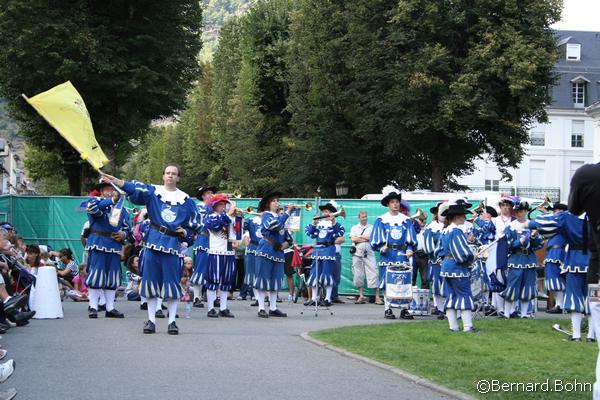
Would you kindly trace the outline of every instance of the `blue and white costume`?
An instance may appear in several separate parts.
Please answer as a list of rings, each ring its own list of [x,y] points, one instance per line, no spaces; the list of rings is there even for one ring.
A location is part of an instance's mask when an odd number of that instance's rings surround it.
[[[199,226],[194,244],[194,270],[190,280],[192,285],[199,286],[204,284],[204,279],[208,264],[209,232],[205,225],[206,216],[212,211],[207,205],[200,203],[197,207],[198,222]],[[194,290],[195,297],[200,298],[201,296],[200,289],[199,287]]]
[[[496,234],[496,227],[492,221],[493,220],[485,220],[478,217],[474,220],[473,227],[473,233],[475,238],[475,242],[479,245],[487,245],[495,240]]]
[[[121,268],[121,256],[122,244],[110,236],[117,232],[124,232],[127,236],[130,232],[130,224],[128,212],[123,207],[117,226],[112,226],[109,222],[110,215],[114,205],[112,198],[90,198],[87,203],[87,210],[90,234],[86,242],[85,248],[88,255],[87,265],[88,271],[85,282],[89,289],[89,308],[97,311],[99,300],[102,296],[105,300],[107,313],[121,314],[114,310],[115,291],[120,284]]]
[[[504,298],[501,296],[501,292],[505,290],[506,286],[507,276],[508,248],[507,240],[504,234],[506,228],[515,218],[511,216],[499,215],[492,219],[496,233],[495,240],[498,240],[497,244],[489,248],[489,253],[486,266],[486,274],[489,279],[489,287],[492,292],[492,306],[499,312],[503,311],[505,306]]]
[[[311,224],[307,225],[305,229],[306,236],[316,240],[316,245],[312,254],[312,266],[307,284],[310,286],[333,286],[334,282],[333,270],[336,266],[336,253],[335,240],[340,237],[344,236],[345,231],[344,227],[337,222],[333,224],[329,221],[321,220],[317,225]]]
[[[440,233],[439,245],[435,253],[436,258],[442,258],[441,274],[440,274],[443,279],[447,293],[446,300],[444,306],[445,309],[461,310],[471,310],[475,307],[471,291],[470,272],[470,267],[475,257],[468,244],[466,235],[458,225],[452,223]]]
[[[275,292],[281,288],[282,282],[284,263],[284,253],[281,248],[282,244],[290,240],[289,234],[284,228],[288,217],[288,213],[276,214],[266,211],[262,215],[261,229],[260,230],[262,237],[256,250],[255,279],[254,286],[257,290]]]
[[[90,227],[90,234],[87,240],[85,249],[88,251],[88,272],[84,283],[91,289],[101,289],[116,290],[120,283],[121,267],[120,263],[121,257],[122,244],[111,237],[111,233],[124,232],[127,236],[130,231],[130,226],[129,215],[125,208],[122,209],[120,218],[117,226],[112,226],[109,222],[109,218],[114,205],[112,197],[103,199],[93,198],[88,201],[87,210]]]
[[[235,252],[231,245],[230,240],[235,240],[235,233],[232,232],[232,220],[228,215],[223,212],[221,213],[212,213],[205,218],[204,223],[204,227],[209,231],[208,262],[207,270],[205,276],[205,285],[207,290],[215,290],[219,289],[223,292],[227,292],[231,289],[233,278],[235,271]]]
[[[385,289],[386,271],[388,267],[397,267],[404,266],[409,267],[409,259],[406,253],[408,251],[412,251],[416,245],[416,233],[409,217],[400,213],[393,215],[389,212],[377,218],[372,229],[371,238],[370,242],[373,250],[380,252],[380,258],[378,264],[380,271],[380,289]],[[384,295],[385,301],[385,311],[391,310],[391,305],[389,300]],[[387,251],[382,252],[381,249],[386,245]]]
[[[424,245],[425,251],[428,257],[429,269],[429,280],[436,308],[443,313],[446,294],[444,290],[444,281],[440,275],[442,263],[440,259],[434,254],[439,245],[440,238],[444,225],[442,222],[434,220],[424,228]]]
[[[589,305],[587,299],[587,291],[586,276],[589,265],[590,254],[589,250],[584,248],[584,220],[567,211],[553,215],[547,214],[539,217],[529,223],[529,228],[538,229],[541,234],[551,238],[560,235],[568,244],[561,268],[561,273],[566,275],[566,287],[564,309],[570,311],[573,331],[572,338],[577,339],[581,338],[581,322],[584,314],[589,314]],[[595,335],[592,329],[588,333],[588,338],[592,339]],[[585,226],[587,230],[587,237],[590,238],[589,226]],[[590,328],[594,325],[590,323]]]
[[[244,264],[245,272],[244,283],[252,288],[254,284],[256,272],[256,253],[259,243],[262,238],[261,227],[261,216],[256,216],[252,218],[244,220],[244,229],[248,234],[249,242],[245,250]]]
[[[196,206],[193,200],[181,190],[167,191],[164,186],[145,184],[135,181],[124,183],[123,188],[133,203],[140,205],[147,205],[150,227],[144,238],[144,254],[141,260],[143,264],[143,271],[140,294],[148,299],[159,297],[168,299],[177,300],[184,294],[180,282],[183,264],[181,256],[181,245],[182,237],[175,232],[178,228],[186,229],[186,237],[199,228]]]
[[[501,294],[505,300],[504,309],[504,317],[509,318],[514,309],[514,304],[517,300],[521,300],[521,316],[526,318],[529,307],[529,302],[537,296],[536,278],[537,280],[536,270],[537,262],[535,252],[543,247],[543,238],[539,235],[532,237],[532,232],[528,229],[521,229],[521,224],[518,220],[514,220],[510,224],[504,231],[509,249],[507,281],[506,289]]]

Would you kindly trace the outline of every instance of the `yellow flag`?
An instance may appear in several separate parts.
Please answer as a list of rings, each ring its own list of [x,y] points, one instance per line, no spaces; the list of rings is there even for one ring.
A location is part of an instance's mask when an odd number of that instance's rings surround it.
[[[87,161],[97,170],[106,165],[109,161],[96,140],[88,111],[82,98],[70,81],[68,81],[47,91],[30,98],[23,96],[28,103],[63,137],[79,152],[82,159]]]

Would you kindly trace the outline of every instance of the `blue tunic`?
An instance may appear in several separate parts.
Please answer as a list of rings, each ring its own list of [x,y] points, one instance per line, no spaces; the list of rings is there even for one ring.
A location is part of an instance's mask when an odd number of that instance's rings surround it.
[[[128,235],[130,231],[129,214],[125,208],[122,209],[119,221],[117,226],[112,226],[109,222],[110,215],[114,205],[112,198],[90,198],[87,203],[87,210],[90,227],[91,232],[87,240],[85,249],[88,251],[88,271],[85,282],[88,287],[94,289],[99,289],[114,290],[119,286],[121,279],[120,256],[122,244],[114,239],[103,235],[115,233],[121,231]],[[95,230],[100,233],[94,233]]]
[[[486,245],[494,241],[496,234],[496,228],[494,224],[491,220],[484,220],[478,217],[474,220],[473,227],[473,232],[475,239],[476,243],[480,245]]]
[[[466,235],[460,227],[453,223],[441,232],[438,246],[435,252],[435,256],[442,259],[441,275],[444,280],[444,285],[447,295],[444,306],[446,309],[467,310],[471,310],[475,307],[471,289],[470,274],[470,267],[474,259],[474,255],[468,244]]]
[[[343,226],[338,223],[332,224],[328,221],[321,221],[318,225],[310,224],[306,226],[305,231],[306,235],[313,239],[316,239],[316,245],[312,254],[312,266],[307,284],[310,286],[316,286],[318,283],[324,286],[331,286],[335,283],[334,274],[335,268],[337,267],[336,250],[334,242],[338,238],[344,236],[345,230]]]
[[[370,242],[373,250],[380,252],[380,258],[378,262],[380,269],[380,290],[385,288],[386,267],[394,267],[405,266],[409,268],[409,261],[405,251],[412,251],[417,243],[415,230],[410,218],[405,215],[400,213],[393,215],[388,212],[377,218],[374,225],[371,233]],[[382,247],[387,246],[387,251],[381,252]]]
[[[284,253],[280,246],[284,243],[290,241],[290,235],[285,229],[285,224],[289,216],[287,213],[280,214],[276,214],[269,212],[264,212],[262,218],[260,231],[262,236],[256,251],[255,270],[256,275],[254,285],[257,290],[270,291],[278,291],[282,284],[282,280],[284,264]]]
[[[180,282],[183,264],[181,254],[181,242],[179,237],[169,235],[154,228],[150,227],[144,237],[143,245],[145,249],[141,262],[143,271],[140,295],[147,298],[160,297],[168,299],[178,299],[184,294]],[[200,227],[195,203],[188,195],[181,191],[168,192],[163,186],[148,185],[135,181],[124,183],[123,189],[128,195],[132,202],[139,205],[146,205],[150,222],[170,231],[175,231],[180,227],[186,231],[184,236],[189,237],[193,231],[197,231]]]
[[[586,275],[589,265],[590,252],[583,249],[583,220],[569,212],[560,212],[554,215],[546,215],[539,217],[535,220],[529,222],[529,227],[538,229],[543,234],[549,237],[560,235],[567,240],[568,245],[562,266],[562,272],[566,274],[566,284],[564,308],[571,311],[583,313],[588,313]],[[588,238],[590,238],[589,226],[588,228]]]
[[[248,232],[249,238],[249,242],[245,249],[244,266],[245,273],[244,282],[245,284],[253,287],[256,273],[256,252],[259,243],[262,238],[261,227],[261,217],[256,215],[253,219],[244,219],[244,231]]]
[[[445,296],[444,287],[444,281],[440,275],[441,271],[441,260],[435,256],[435,252],[439,244],[441,233],[444,227],[443,223],[436,221],[432,221],[425,229],[423,233],[424,237],[424,250],[428,257],[429,273],[429,280],[431,283],[432,295]]]
[[[208,263],[205,278],[205,283],[207,290],[214,290],[229,291],[231,288],[235,271],[235,252],[231,246],[230,239],[234,239],[232,229],[231,231],[232,219],[225,213],[214,213],[214,212],[204,217],[204,227],[209,231],[208,250]]]
[[[199,228],[196,233],[196,237],[194,243],[194,270],[190,280],[193,285],[203,285],[206,271],[208,264],[208,257],[209,235],[208,231],[204,225],[204,221],[207,215],[212,211],[209,206],[208,206],[200,202],[197,207],[198,224]]]

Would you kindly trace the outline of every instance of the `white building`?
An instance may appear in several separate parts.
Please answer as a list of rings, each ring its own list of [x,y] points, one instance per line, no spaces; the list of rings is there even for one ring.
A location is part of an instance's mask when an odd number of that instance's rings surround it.
[[[559,76],[552,92],[552,102],[547,108],[549,123],[535,125],[530,132],[530,143],[525,146],[525,156],[518,167],[510,171],[513,177],[511,181],[502,181],[500,173],[494,163],[478,160],[474,174],[458,178],[458,183],[467,186],[473,190],[491,190],[540,198],[544,195],[548,195],[554,200],[566,201],[568,197],[570,180],[575,170],[584,164],[600,160],[600,131],[595,134],[593,119],[585,113],[584,108],[600,99],[600,32],[557,31],[560,57],[556,64],[555,71]]]
[[[26,179],[24,170],[20,165],[20,159],[7,140],[0,138],[0,163],[1,167],[0,172],[0,195],[13,194],[28,194],[32,193],[29,183]]]

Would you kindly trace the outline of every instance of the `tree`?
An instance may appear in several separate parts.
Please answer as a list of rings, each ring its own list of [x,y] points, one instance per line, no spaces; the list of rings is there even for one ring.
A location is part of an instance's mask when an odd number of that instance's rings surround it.
[[[337,180],[349,182],[352,193],[377,190],[387,182],[395,182],[404,188],[427,187],[437,190],[453,186],[453,175],[463,174],[473,168],[473,159],[487,153],[503,170],[518,163],[523,153],[522,144],[527,142],[527,130],[533,121],[545,119],[544,105],[550,100],[548,93],[553,83],[552,70],[556,59],[555,42],[549,26],[559,18],[560,0],[533,1],[447,0],[433,2],[425,0],[402,0],[396,3],[379,0],[318,1],[302,0],[292,22],[290,73],[291,94],[289,101],[295,135],[307,150],[305,162],[319,171],[318,179],[330,189]],[[299,183],[316,181],[315,175],[305,170],[298,175]],[[298,169],[303,160],[296,160]]]
[[[133,140],[140,139],[151,120],[163,116],[168,116],[183,107],[187,90],[198,75],[199,68],[196,57],[200,49],[201,10],[198,1],[176,0],[167,2],[105,1],[22,2],[15,0],[4,0],[0,5],[0,46],[3,50],[0,54],[0,94],[8,100],[10,113],[17,121],[31,148],[46,152],[57,152],[60,162],[45,166],[45,171],[61,170],[67,177],[71,194],[80,194],[82,177],[91,175],[88,167],[83,165],[76,153],[24,103],[17,100],[19,93],[35,94],[70,79],[86,102],[98,140],[110,159],[114,160],[113,169],[127,159]],[[36,171],[43,177],[44,170]]]

